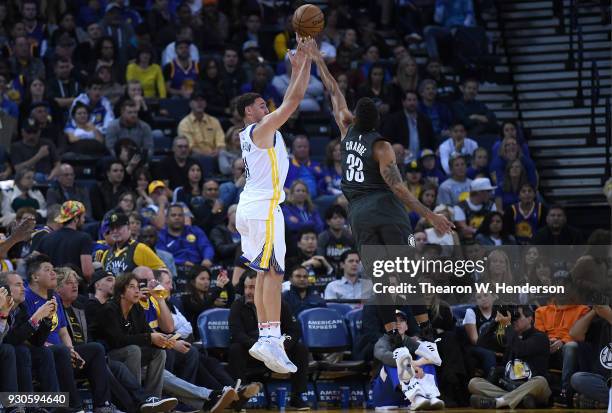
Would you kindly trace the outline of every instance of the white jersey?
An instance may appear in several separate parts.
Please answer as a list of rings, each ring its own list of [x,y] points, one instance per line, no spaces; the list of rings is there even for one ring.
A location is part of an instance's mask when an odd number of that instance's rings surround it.
[[[249,219],[258,219],[269,220],[277,207],[285,200],[284,186],[289,168],[289,159],[286,147],[280,132],[276,131],[274,139],[274,147],[266,149],[259,148],[253,143],[252,132],[257,124],[250,124],[239,133],[242,152],[242,156],[245,166],[246,184],[241,194],[238,207],[241,211],[241,214]]]

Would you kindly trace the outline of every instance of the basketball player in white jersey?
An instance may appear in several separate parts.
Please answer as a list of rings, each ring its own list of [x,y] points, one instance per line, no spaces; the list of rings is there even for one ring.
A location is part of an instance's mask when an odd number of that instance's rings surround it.
[[[278,130],[298,107],[309,83],[312,51],[317,45],[312,39],[299,38],[296,52],[288,52],[292,68],[291,78],[282,103],[274,112],[269,113],[265,100],[257,93],[246,93],[237,99],[237,111],[244,119],[245,127],[240,133],[242,155],[245,165],[246,183],[237,207],[236,226],[240,234],[244,261],[258,273],[254,299],[258,318],[259,340],[248,352],[255,358],[263,362],[271,370],[280,373],[294,373],[298,369],[288,358],[284,349],[280,326],[281,300],[281,284],[283,280],[286,247],[284,236],[284,218],[279,204],[285,200],[284,186],[289,166],[289,158],[282,136]]]

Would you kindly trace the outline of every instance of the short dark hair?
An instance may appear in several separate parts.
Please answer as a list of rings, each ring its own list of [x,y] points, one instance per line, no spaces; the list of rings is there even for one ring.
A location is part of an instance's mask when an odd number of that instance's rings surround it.
[[[301,265],[297,265],[293,267],[292,267],[288,273],[291,279],[291,277],[293,277],[294,272],[300,269],[306,271],[308,274],[308,269]]]
[[[375,103],[371,98],[364,97],[364,98],[359,99],[355,107],[355,124],[356,128],[363,132],[367,132],[377,129],[380,119],[379,113]]]
[[[344,263],[348,257],[350,255],[355,254],[359,256],[359,254],[357,250],[353,249],[350,249],[343,252],[340,257],[340,262]]]
[[[457,118],[458,119],[453,119],[453,120],[450,125],[451,129],[459,125],[463,126],[465,130],[466,128],[467,130],[465,123],[461,120]]]
[[[554,204],[549,207],[547,215],[552,211],[552,210],[557,209],[561,210],[564,214],[565,215],[567,215],[565,208],[559,204]]]
[[[52,263],[51,258],[44,254],[32,254],[25,260],[26,266],[26,273],[29,281],[31,281],[33,274],[39,270],[43,263]]]
[[[239,115],[243,117],[245,116],[245,108],[253,104],[258,98],[262,98],[262,96],[257,93],[250,92],[242,95],[237,98],[236,103],[236,107]]]
[[[104,84],[103,80],[99,77],[97,76],[93,76],[89,81],[87,87],[90,88],[96,85],[101,86],[105,85]]]
[[[107,173],[111,171],[112,165],[119,164],[123,167],[123,163],[120,160],[116,159],[112,159],[108,161],[106,165],[105,172]]]
[[[410,89],[406,90],[405,90],[402,97],[402,100],[406,100],[409,94],[411,94],[415,96],[418,100],[418,96],[417,91]]]
[[[121,104],[120,109],[120,113],[122,113],[126,107],[135,107],[137,106],[136,102],[130,99],[127,99]]]
[[[121,296],[125,291],[128,285],[132,280],[136,280],[138,282],[136,275],[131,272],[126,272],[116,277],[116,279],[114,287],[113,294],[116,300],[119,300]]]
[[[470,76],[465,78],[464,78],[462,82],[462,85],[466,85],[469,82],[475,82],[478,86],[480,83],[480,82],[476,77]]]
[[[89,106],[84,104],[83,102],[77,101],[74,105],[70,113],[70,114],[73,119],[75,115],[77,110],[82,108],[86,110],[89,116],[90,112],[90,110]]]
[[[327,209],[325,213],[325,219],[326,221],[332,219],[334,215],[339,215],[343,217],[345,219],[347,218],[347,214],[345,209],[341,206],[336,204],[334,204]]]
[[[315,234],[315,236],[318,236],[318,234],[314,227],[310,226],[307,226],[299,231],[298,233],[298,237],[297,238],[298,242],[302,239],[303,235],[308,234]]]

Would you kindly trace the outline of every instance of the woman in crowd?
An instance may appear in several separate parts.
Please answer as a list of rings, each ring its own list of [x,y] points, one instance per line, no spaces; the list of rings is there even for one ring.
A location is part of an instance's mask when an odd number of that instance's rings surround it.
[[[489,327],[495,320],[498,309],[494,304],[496,297],[493,293],[476,293],[475,296],[476,305],[467,309],[462,323],[466,333],[469,342],[468,351],[473,358],[478,362],[478,364],[483,370],[486,376],[490,374],[496,363],[496,356],[494,350],[479,345],[479,338],[480,332]]]
[[[341,182],[342,178],[342,168],[341,159],[340,140],[336,139],[329,142],[326,147],[326,152],[324,174],[324,179],[319,182],[319,193],[324,194],[338,196],[342,196]]]
[[[475,239],[480,245],[491,246],[512,245],[516,245],[516,240],[510,233],[505,225],[504,226],[503,215],[499,212],[493,211],[486,215],[476,233]]]
[[[236,216],[237,204],[233,204],[228,207],[227,212],[227,223],[220,224],[214,227],[210,232],[209,238],[215,249],[215,259],[219,261],[219,263],[225,267],[232,267],[239,256],[241,251],[240,244],[241,237],[240,234],[236,228]]]
[[[547,214],[547,208],[540,202],[536,200],[536,189],[528,182],[524,182],[520,187],[518,194],[519,201],[507,207],[504,213],[505,226],[515,237],[518,243],[524,245],[531,244],[538,230],[545,225],[545,218]]]
[[[519,160],[526,171],[527,177],[530,183],[535,187],[537,187],[537,173],[534,162],[522,153],[519,148],[517,139],[510,136],[505,138],[504,138],[500,145],[498,152],[493,152],[493,156],[491,160],[490,170],[493,181],[498,187],[503,184],[504,174],[508,163],[515,160]]]
[[[104,36],[96,44],[94,53],[95,57],[94,61],[90,62],[88,73],[94,73],[102,65],[110,66],[113,80],[114,79],[121,84],[125,84],[126,67],[118,59],[117,49],[113,38],[109,36]]]
[[[149,170],[145,167],[141,167],[134,172],[133,179],[133,187],[136,192],[138,196],[136,200],[136,209],[139,210],[155,203],[153,201],[148,193],[148,188],[149,184],[152,180]]]
[[[138,239],[143,222],[142,218],[138,212],[131,212],[128,216],[128,223],[130,234],[131,239],[136,240]]]
[[[87,40],[87,35],[84,30],[77,26],[75,17],[72,12],[69,11],[62,14],[59,19],[59,26],[52,34],[50,40],[50,47],[55,48],[61,39],[68,37],[73,40],[75,46],[78,44]]]
[[[467,171],[467,175],[470,179],[474,179],[478,177],[482,177],[491,178],[491,174],[489,168],[489,157],[486,148],[480,147],[474,151],[470,166]]]
[[[523,257],[521,263],[521,272],[524,274],[530,274],[535,268],[537,263],[542,257],[542,256],[537,246],[530,246],[523,250],[524,252]]]
[[[115,106],[124,93],[126,88],[121,84],[115,81],[115,79],[113,75],[111,66],[104,64],[100,64],[96,70],[96,74],[103,82],[102,91],[102,95],[108,99],[114,107]]]
[[[203,192],[202,193],[203,185],[203,175],[201,167],[198,163],[192,163],[189,168],[187,175],[189,183],[189,187],[179,187],[174,190],[172,202],[181,202],[191,208],[193,200],[197,202],[197,198],[202,198]]]
[[[497,187],[495,191],[495,202],[497,211],[502,211],[511,205],[519,202],[519,190],[526,184],[531,184],[528,179],[527,173],[522,163],[519,159],[516,159],[507,163],[502,182]]]
[[[106,146],[104,144],[104,136],[94,125],[90,120],[90,114],[88,106],[78,101],[72,109],[70,113],[70,118],[64,130],[68,141],[68,145],[65,151],[93,155],[104,155],[108,153]]]
[[[126,100],[131,100],[136,104],[138,111],[138,118],[151,126],[153,118],[145,99],[143,89],[140,82],[133,79],[128,81],[125,90],[125,92],[114,106],[114,114],[117,119],[120,115],[120,111],[123,104]]]
[[[225,140],[226,146],[219,151],[218,160],[219,171],[226,176],[232,176],[233,162],[242,156],[241,152],[239,132],[244,128],[237,126],[232,126],[227,131],[225,135]]]
[[[115,207],[115,211],[123,213],[128,215],[135,211],[136,201],[136,194],[131,191],[126,191],[119,195],[117,206]]]
[[[316,210],[309,194],[308,189],[302,180],[297,179],[293,182],[289,190],[286,202],[281,205],[285,221],[286,229],[288,231],[290,240],[286,244],[297,245],[297,234],[303,229],[307,227],[313,227],[317,233],[322,232],[324,225],[320,215]]]
[[[224,88],[222,74],[219,68],[219,65],[213,57],[204,62],[202,69],[202,76],[199,85],[200,90],[206,97],[206,111],[214,116],[226,116],[229,114],[228,105],[228,100]]]
[[[553,275],[550,261],[544,256],[539,256],[537,260],[526,274],[526,280],[530,285],[539,286],[551,285],[553,282]],[[521,303],[527,303],[541,306],[549,304],[550,295],[539,294],[532,294],[524,297]]]
[[[135,61],[127,66],[126,77],[127,82],[138,81],[142,88],[144,97],[147,98],[159,98],[164,99],[167,95],[165,83],[160,65],[155,62],[155,57],[154,52],[150,45],[144,44],[138,48]]]
[[[482,281],[489,282],[493,284],[498,283],[505,283],[511,285],[514,281],[514,277],[512,273],[510,260],[506,252],[499,249],[491,251],[487,256],[485,270]]]
[[[398,110],[402,107],[401,104],[406,91],[415,91],[418,89],[420,78],[419,80],[418,67],[414,58],[410,56],[406,56],[399,62],[394,79],[392,84],[393,96],[392,106],[391,110]]]
[[[492,146],[491,150],[494,155],[494,160],[499,151],[503,141],[505,138],[515,139],[520,146],[523,156],[530,157],[529,149],[527,144],[522,138],[522,134],[519,133],[519,129],[517,123],[513,121],[505,121],[501,123],[500,132],[500,137]]]
[[[421,203],[431,210],[433,210],[435,207],[438,189],[438,186],[432,182],[426,181],[422,187],[418,198]],[[412,228],[416,228],[417,224],[421,220],[421,216],[415,211],[411,211],[409,215],[412,227]]]
[[[2,215],[0,222],[3,226],[7,226],[15,219],[17,211],[23,207],[30,207],[34,209],[40,217],[45,218],[47,214],[45,198],[39,189],[34,189],[34,170],[31,168],[23,168],[15,174],[14,183],[12,187],[5,188],[2,192]]]
[[[186,318],[191,322],[193,329],[195,340],[199,340],[199,330],[197,324],[197,320],[200,314],[204,311],[213,308],[229,308],[234,300],[234,289],[225,270],[222,270],[217,277],[215,285],[211,287],[211,274],[210,269],[197,265],[190,270],[189,275],[190,282],[187,285],[187,293],[180,297],[181,299]]]
[[[24,98],[19,106],[19,126],[23,125],[26,120],[31,116],[31,111],[32,105],[39,103],[43,103],[47,106],[49,115],[51,119],[51,123],[56,124],[62,120],[62,111],[57,104],[55,100],[48,97],[46,84],[44,79],[40,78],[34,78],[26,88]],[[43,136],[51,139],[54,143],[59,144],[57,136]]]
[[[385,73],[385,69],[383,65],[376,63],[371,66],[368,75],[367,82],[358,89],[357,94],[357,98],[368,97],[374,100],[378,108],[381,115],[389,113],[393,99],[392,94],[384,83]]]
[[[357,99],[355,90],[350,86],[349,77],[346,73],[342,72],[342,73],[338,74],[337,79],[338,86],[347,103],[347,107],[352,108],[355,106]]]

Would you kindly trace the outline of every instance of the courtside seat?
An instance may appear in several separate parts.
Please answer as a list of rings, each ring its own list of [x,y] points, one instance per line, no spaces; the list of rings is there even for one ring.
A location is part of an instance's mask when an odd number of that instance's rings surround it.
[[[334,310],[339,313],[341,317],[345,317],[347,313],[351,311],[353,309],[351,305],[347,304],[341,303],[328,302],[326,307]]]
[[[362,331],[362,323],[363,311],[363,308],[353,309],[344,315],[351,337],[352,343],[352,349],[356,348],[357,341],[358,341]]]
[[[207,349],[227,349],[230,344],[230,333],[228,320],[230,311],[229,309],[219,308],[204,311],[198,316],[197,324],[200,334],[202,345]]]

